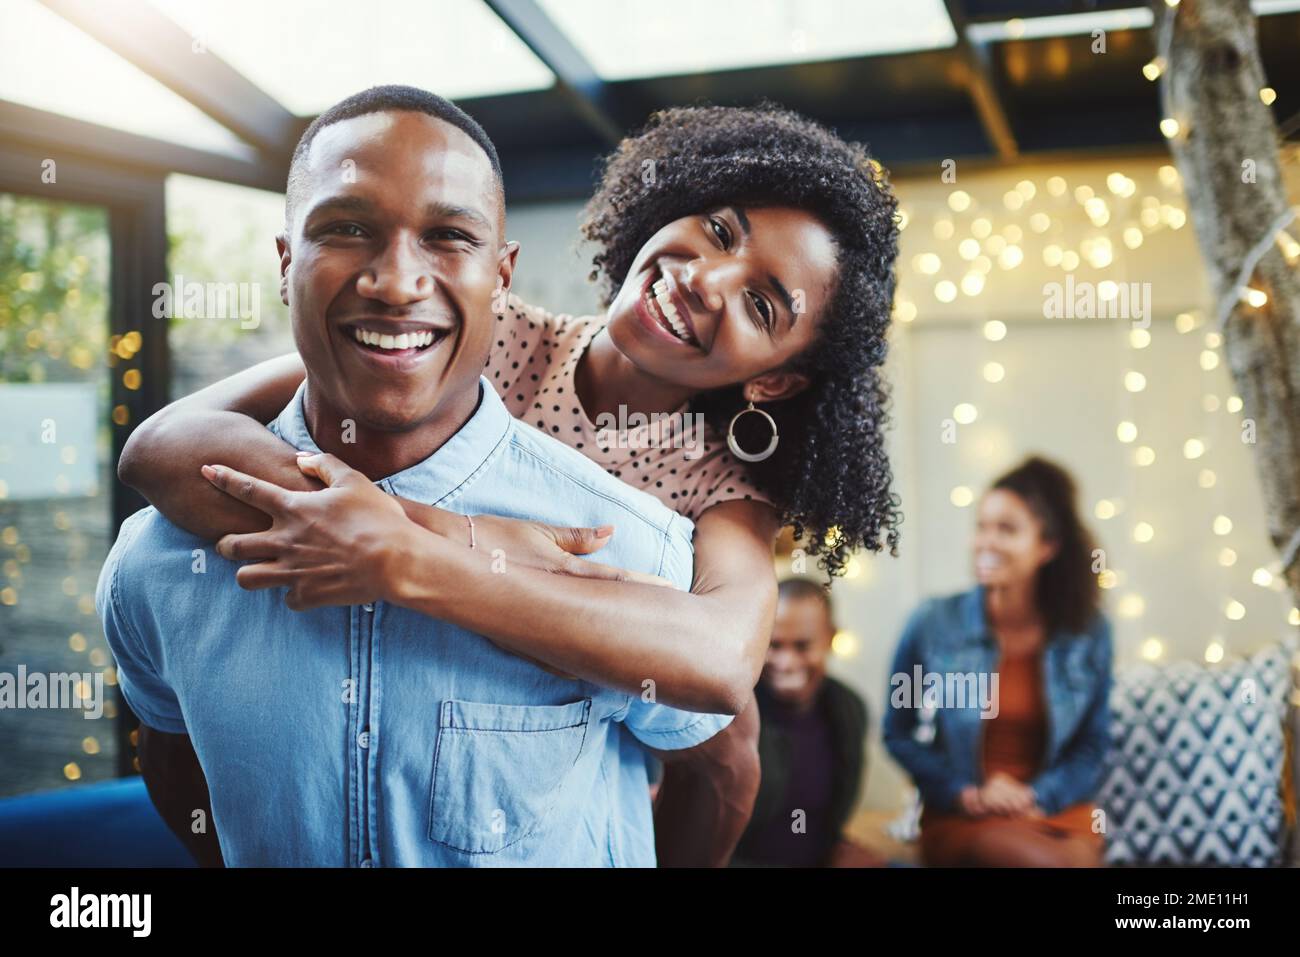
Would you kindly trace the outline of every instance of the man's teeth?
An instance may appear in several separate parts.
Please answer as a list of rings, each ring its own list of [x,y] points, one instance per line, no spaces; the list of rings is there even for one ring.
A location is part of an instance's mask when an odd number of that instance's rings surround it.
[[[432,331],[427,331],[411,333],[403,333],[399,335],[383,334],[357,328],[354,331],[354,338],[363,344],[377,347],[384,350],[403,350],[411,348],[425,348],[433,343],[435,335]]]
[[[677,309],[671,298],[666,280],[660,278],[652,286],[653,295],[646,298],[655,305],[674,333],[679,339],[685,342],[692,342],[688,327],[680,317]]]

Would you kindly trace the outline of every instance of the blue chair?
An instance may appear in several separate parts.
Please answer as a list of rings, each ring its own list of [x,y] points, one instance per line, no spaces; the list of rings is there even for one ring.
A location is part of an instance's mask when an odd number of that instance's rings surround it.
[[[169,830],[149,799],[142,777],[132,777],[38,793],[0,800],[0,867],[195,867],[195,862],[183,845]]]

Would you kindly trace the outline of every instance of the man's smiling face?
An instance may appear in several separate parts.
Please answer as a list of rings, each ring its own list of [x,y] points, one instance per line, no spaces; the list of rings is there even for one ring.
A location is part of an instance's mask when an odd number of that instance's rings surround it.
[[[286,235],[279,238],[283,298],[290,308],[295,341],[307,369],[311,401],[322,404],[326,419],[354,418],[359,428],[383,432],[407,432],[446,415],[469,415],[478,399],[477,380],[485,364],[493,332],[493,294],[509,286],[517,246],[504,244],[500,189],[488,157],[469,136],[447,122],[417,111],[390,111],[363,115],[323,127],[312,141],[294,196]]]

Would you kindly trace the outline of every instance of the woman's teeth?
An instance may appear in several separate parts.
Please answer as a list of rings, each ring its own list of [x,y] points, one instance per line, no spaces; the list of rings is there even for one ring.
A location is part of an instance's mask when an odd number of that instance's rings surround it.
[[[384,350],[403,350],[413,348],[425,348],[433,343],[435,335],[432,331],[409,333],[403,333],[399,335],[383,334],[362,329],[354,328],[354,337],[358,342]]]
[[[671,298],[666,280],[661,278],[652,284],[651,293],[646,296],[647,301],[660,315],[678,339],[689,344],[694,344],[689,329],[680,317],[677,309]]]

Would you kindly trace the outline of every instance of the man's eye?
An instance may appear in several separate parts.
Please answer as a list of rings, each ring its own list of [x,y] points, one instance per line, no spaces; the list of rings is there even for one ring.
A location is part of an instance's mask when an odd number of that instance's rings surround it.
[[[434,230],[426,234],[427,239],[434,242],[458,242],[476,246],[481,245],[480,241],[460,230],[453,228]]]
[[[719,241],[723,249],[729,249],[731,244],[731,233],[725,222],[716,217],[710,216],[709,222],[715,236]]]
[[[365,232],[363,228],[355,223],[339,223],[331,226],[326,230],[328,233],[351,236],[364,236]]]

